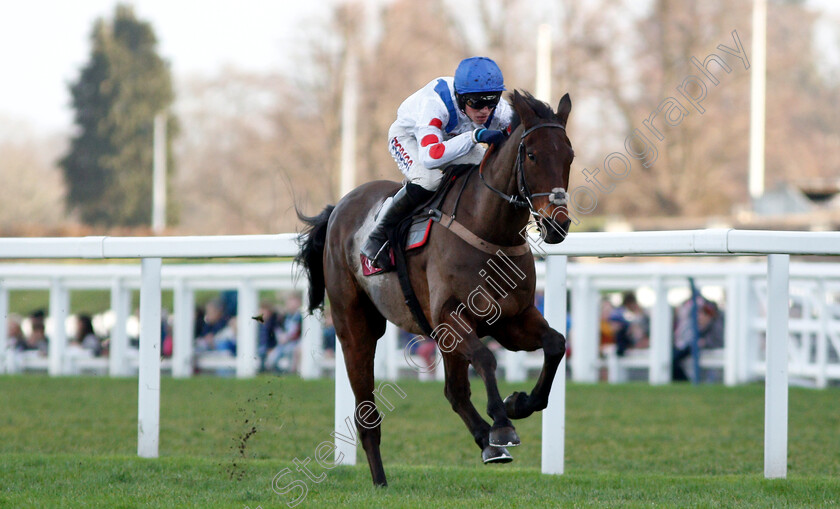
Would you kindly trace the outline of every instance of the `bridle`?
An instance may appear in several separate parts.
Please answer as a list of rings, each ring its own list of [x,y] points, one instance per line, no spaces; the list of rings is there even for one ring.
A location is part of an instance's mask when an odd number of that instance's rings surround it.
[[[485,179],[483,173],[485,158],[482,162],[479,169],[479,175],[484,185],[516,208],[528,208],[536,218],[542,215],[534,209],[533,199],[537,197],[548,196],[551,204],[559,206],[567,205],[567,194],[565,189],[561,187],[552,188],[551,192],[531,193],[526,181],[523,167],[524,163],[525,151],[524,141],[527,136],[534,131],[541,128],[559,128],[565,130],[565,125],[558,123],[542,123],[531,127],[523,132],[520,139],[516,160],[514,164],[517,179],[518,191],[517,195],[509,195],[489,184]]]

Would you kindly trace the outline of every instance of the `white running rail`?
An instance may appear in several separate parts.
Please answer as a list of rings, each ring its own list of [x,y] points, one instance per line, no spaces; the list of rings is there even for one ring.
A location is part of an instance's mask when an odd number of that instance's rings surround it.
[[[549,255],[546,291],[546,317],[557,330],[566,330],[566,258],[570,256],[714,255],[766,255],[768,259],[767,279],[768,283],[767,355],[765,414],[765,478],[785,477],[787,472],[787,372],[789,261],[791,255],[840,255],[840,232],[785,232],[721,229],[660,232],[608,233],[577,233],[570,235],[562,245],[549,246],[531,243],[535,253]],[[0,239],[0,259],[94,259],[127,258],[141,259],[141,312],[138,433],[138,452],[139,456],[154,457],[158,456],[160,355],[160,317],[161,266],[163,258],[269,257],[292,257],[297,251],[294,234],[275,235],[203,237],[140,237],[28,238]],[[542,472],[560,474],[564,471],[565,377],[559,376],[555,381],[549,406],[543,413],[543,435]],[[347,410],[339,411],[341,404],[354,400],[345,376],[338,368],[336,388],[336,424],[342,423]],[[355,464],[355,450],[337,441],[336,455],[345,453],[344,464]],[[565,372],[565,361],[559,373]],[[0,291],[0,299],[6,298]]]

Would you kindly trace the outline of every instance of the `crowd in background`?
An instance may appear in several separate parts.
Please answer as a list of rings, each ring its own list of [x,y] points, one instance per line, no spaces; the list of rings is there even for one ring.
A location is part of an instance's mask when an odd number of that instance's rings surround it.
[[[251,318],[258,321],[258,352],[261,371],[275,373],[296,373],[299,365],[302,318],[302,302],[299,293],[291,293],[261,302],[259,314]],[[235,357],[237,350],[237,291],[222,291],[218,296],[195,308],[194,325],[193,331],[195,359],[201,356]],[[36,310],[25,317],[12,313],[7,316],[7,349],[20,355],[43,357],[48,357],[49,341],[46,332],[46,314],[44,310]],[[107,357],[109,353],[109,340],[107,333],[97,334],[91,315],[82,313],[72,317],[66,351],[69,355],[79,357]],[[173,330],[172,317],[163,309],[161,327],[161,340],[162,358],[171,357],[173,352]],[[334,357],[335,343],[335,330],[327,312],[327,322],[323,328],[323,356]],[[136,335],[129,339],[131,348],[139,349],[139,339]],[[212,371],[217,374],[225,374],[233,371],[220,369]],[[194,368],[196,372],[201,372],[196,361]]]
[[[10,314],[7,318],[7,348],[14,351],[23,352],[31,352],[41,356],[47,356],[49,340],[46,334],[45,312],[41,310],[36,310],[29,315],[27,320],[16,314]],[[107,355],[107,341],[103,341],[100,337],[95,334],[91,316],[86,314],[75,315],[74,333],[69,339],[67,347],[69,351],[85,352],[91,356]],[[28,334],[24,333],[25,325],[28,325]]]
[[[694,297],[690,297],[673,310],[672,381],[685,381],[690,379],[688,371],[689,367],[687,361],[692,356],[692,344],[696,341],[698,349],[709,349],[722,348],[724,339],[724,312],[715,302],[698,293]],[[612,350],[619,356],[625,356],[630,349],[645,349],[649,347],[650,335],[650,320],[648,312],[639,305],[635,293],[629,291],[621,294],[621,303],[614,306],[608,297],[601,300],[600,339],[602,353]]]
[[[294,292],[261,302],[258,316],[251,318],[258,321],[257,350],[260,371],[279,374],[299,372],[302,319],[302,303],[300,295]],[[722,348],[724,312],[716,303],[697,292],[693,302],[691,297],[673,309],[673,381],[688,380],[692,347],[695,340],[699,349]],[[650,320],[648,313],[637,301],[635,291],[621,294],[605,294],[601,300],[600,339],[602,354],[611,351],[623,357],[629,350],[649,348]],[[237,349],[237,292],[225,291],[195,309],[194,332],[194,357],[205,356],[235,357]],[[8,349],[32,355],[47,357],[49,339],[46,333],[45,312],[37,309],[25,319],[12,313],[7,318]],[[87,314],[76,314],[67,347],[70,354],[94,357],[108,356],[109,340],[95,332],[91,316]],[[410,342],[414,336],[403,332],[400,337],[402,349],[411,342],[411,354],[423,358],[432,373],[435,369],[435,344],[430,340]],[[323,356],[329,358],[334,356],[336,337],[330,314],[327,309],[323,331]],[[172,356],[173,342],[171,318],[164,312],[161,328],[163,358]],[[574,325],[569,314],[567,325],[573,351],[574,341]],[[536,305],[542,312],[543,298],[539,293],[536,298]],[[488,339],[488,346],[495,351],[500,347],[494,340]],[[213,370],[217,374],[233,373],[231,370]],[[131,339],[132,346],[137,348],[139,341],[136,337]],[[195,362],[196,373],[201,371]]]

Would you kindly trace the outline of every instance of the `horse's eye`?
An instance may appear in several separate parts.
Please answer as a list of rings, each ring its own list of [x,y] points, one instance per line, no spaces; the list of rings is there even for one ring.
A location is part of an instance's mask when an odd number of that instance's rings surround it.
[[[535,159],[535,157],[533,153],[527,153],[527,157],[531,160],[534,161]]]

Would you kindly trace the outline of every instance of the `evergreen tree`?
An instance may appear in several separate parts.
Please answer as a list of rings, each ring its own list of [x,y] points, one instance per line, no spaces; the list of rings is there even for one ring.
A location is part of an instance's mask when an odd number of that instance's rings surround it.
[[[173,103],[172,81],[168,65],[156,52],[157,39],[150,24],[137,19],[131,6],[117,5],[113,21],[96,20],[92,34],[92,49],[90,59],[82,70],[78,81],[70,85],[77,130],[71,141],[69,152],[61,162],[68,188],[67,209],[78,212],[83,223],[101,226],[126,226],[147,225],[151,222],[154,117]],[[175,120],[169,115],[167,134],[170,141],[175,132]],[[171,149],[167,149],[167,164],[169,182],[173,173]]]

